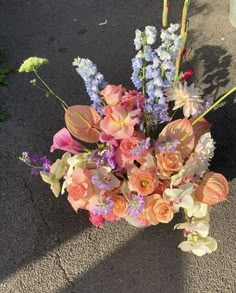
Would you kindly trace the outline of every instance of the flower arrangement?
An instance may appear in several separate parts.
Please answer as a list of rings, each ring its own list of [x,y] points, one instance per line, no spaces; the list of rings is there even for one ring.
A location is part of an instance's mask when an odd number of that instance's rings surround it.
[[[67,128],[63,128],[54,135],[51,152],[57,149],[65,151],[62,157],[52,164],[47,157],[31,156],[25,151],[20,159],[32,168],[32,175],[40,174],[43,180],[50,185],[52,191],[56,197],[67,192],[69,202],[74,210],[84,209],[88,211],[90,221],[97,227],[102,227],[105,221],[118,221],[124,218],[131,224],[140,228],[161,223],[169,223],[177,212],[183,211],[186,221],[176,225],[174,229],[182,229],[185,239],[178,247],[184,251],[190,251],[199,256],[216,251],[217,241],[209,236],[209,214],[210,206],[225,200],[228,193],[228,183],[223,175],[209,170],[210,161],[214,155],[215,144],[210,132],[210,125],[204,117],[209,112],[233,92],[236,88],[232,89],[214,103],[211,97],[202,95],[201,91],[188,81],[194,73],[192,69],[182,72],[182,66],[187,50],[185,49],[187,37],[187,16],[190,0],[184,1],[181,25],[168,23],[168,0],[163,0],[163,28],[160,34],[161,45],[154,49],[157,37],[157,29],[153,26],[146,26],[144,31],[136,30],[134,43],[137,54],[132,60],[133,73],[131,78],[136,89],[128,89],[120,85],[112,85],[107,83],[92,61],[78,57],[73,63],[84,82],[93,105],[80,105],[70,106],[51,89],[38,73],[39,67],[47,63],[47,59],[32,57],[24,61],[18,72],[33,72],[35,76],[31,83],[45,92],[46,96],[53,96],[58,99],[65,111],[65,123]],[[77,140],[92,144],[91,148],[86,147]],[[183,118],[176,119],[177,111]]]

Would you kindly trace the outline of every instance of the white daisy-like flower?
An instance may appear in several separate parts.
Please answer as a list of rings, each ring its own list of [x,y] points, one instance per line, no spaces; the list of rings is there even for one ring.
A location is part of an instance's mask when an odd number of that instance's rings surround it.
[[[175,101],[175,105],[173,109],[174,110],[178,109],[183,107],[183,112],[184,116],[188,118],[188,117],[193,116],[197,114],[201,111],[203,102],[204,102],[202,98],[200,97],[200,93],[199,89],[195,88],[194,89],[194,84],[192,84],[188,87],[186,82],[184,82],[184,84],[180,83],[176,83],[172,88],[166,90],[166,94],[170,102],[171,101]]]
[[[215,147],[214,145],[214,141],[211,137],[211,136],[210,132],[206,132],[208,133],[203,134],[200,138],[195,149],[194,153],[192,153],[184,166],[184,175],[188,177],[192,177],[195,175],[202,177],[204,173],[208,170],[209,165],[209,160],[213,158],[214,154]]]

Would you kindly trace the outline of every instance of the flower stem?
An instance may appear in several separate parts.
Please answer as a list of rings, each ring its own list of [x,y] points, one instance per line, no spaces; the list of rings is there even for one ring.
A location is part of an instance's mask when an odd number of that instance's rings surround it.
[[[197,123],[206,115],[218,105],[225,99],[230,95],[236,91],[236,86],[235,86],[224,95],[220,98],[210,107],[198,117],[192,122],[193,127],[196,123]]]
[[[162,25],[165,30],[168,26],[168,19],[169,5],[169,1],[167,0],[163,0],[163,6],[162,21]]]
[[[176,68],[175,81],[177,81],[179,77],[181,64],[182,62],[183,51],[184,51],[187,39],[187,20],[188,10],[191,0],[185,0],[182,12],[181,26],[180,37],[181,35],[182,44],[181,48],[180,48],[176,62]]]
[[[35,69],[34,72],[36,76],[46,88],[48,90],[49,94],[51,94],[57,98],[60,102],[62,104],[63,108],[68,108],[68,106],[65,101],[60,98],[60,97],[55,94],[55,93],[46,83],[39,75]]]

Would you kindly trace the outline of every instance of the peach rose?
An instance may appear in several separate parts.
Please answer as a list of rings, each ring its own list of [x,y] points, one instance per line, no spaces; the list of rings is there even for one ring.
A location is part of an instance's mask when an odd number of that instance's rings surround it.
[[[158,186],[159,182],[156,172],[156,168],[140,169],[135,167],[131,170],[129,178],[129,184],[132,191],[136,191],[139,195],[146,196],[152,194],[156,187]]]
[[[159,194],[155,194],[147,198],[145,205],[146,215],[148,222],[153,225],[157,225],[159,223],[168,223],[173,219],[174,213],[168,201],[163,200]]]
[[[103,114],[104,112],[105,116],[101,121],[100,124],[100,128],[108,135],[112,136],[116,139],[122,139],[129,138],[133,135],[134,131],[134,126],[140,121],[138,117],[137,117],[140,113],[140,109],[128,112],[120,105],[111,106],[109,105],[103,109]]]
[[[79,168],[75,169],[72,175],[72,182],[68,185],[67,189],[68,193],[68,200],[76,211],[80,208],[86,208],[86,206],[93,193],[92,184],[89,178],[89,171],[83,169],[79,167]]]
[[[120,101],[122,96],[125,91],[125,88],[122,87],[122,85],[117,86],[113,85],[107,85],[100,93],[103,97],[103,98],[109,106],[110,105],[117,105]]]
[[[157,164],[160,169],[160,178],[166,178],[170,177],[172,173],[179,171],[183,166],[183,160],[179,151],[175,151],[177,152],[169,153],[160,153],[156,155],[157,159]]]
[[[126,216],[128,211],[128,204],[126,199],[122,196],[116,195],[111,196],[111,197],[114,203],[114,206],[112,211],[117,217],[122,218]]]

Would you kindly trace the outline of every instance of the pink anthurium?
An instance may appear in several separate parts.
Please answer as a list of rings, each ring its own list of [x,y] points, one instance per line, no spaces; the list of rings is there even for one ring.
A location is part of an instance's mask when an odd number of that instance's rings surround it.
[[[52,152],[56,149],[60,149],[71,153],[73,154],[77,154],[79,150],[80,151],[84,149],[84,146],[78,142],[73,139],[69,132],[66,128],[63,128],[55,134],[53,138],[53,143],[50,149],[51,153]]]

